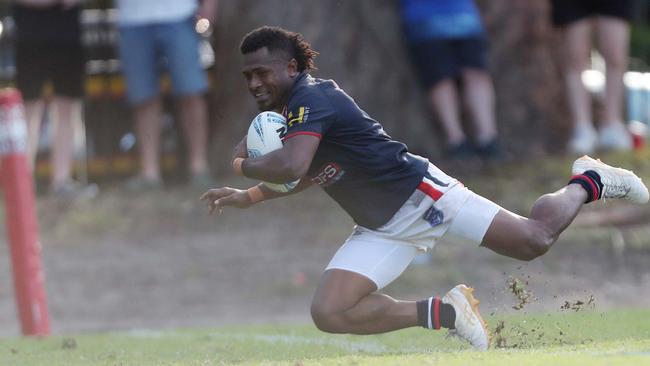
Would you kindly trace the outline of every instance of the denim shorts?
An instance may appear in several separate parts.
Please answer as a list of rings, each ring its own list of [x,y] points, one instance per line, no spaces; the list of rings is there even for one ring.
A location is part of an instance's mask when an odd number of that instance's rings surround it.
[[[141,103],[159,94],[161,73],[167,71],[171,79],[173,96],[183,96],[204,93],[207,89],[207,79],[199,59],[199,37],[195,31],[193,18],[176,22],[171,22],[120,26],[120,38],[119,47],[123,72],[126,78],[128,99],[132,103]]]

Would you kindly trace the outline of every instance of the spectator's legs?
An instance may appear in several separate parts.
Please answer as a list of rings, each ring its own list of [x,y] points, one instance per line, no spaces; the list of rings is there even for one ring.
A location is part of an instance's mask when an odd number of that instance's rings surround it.
[[[73,98],[56,96],[53,100],[51,106],[51,121],[53,128],[52,155],[51,159],[52,169],[52,173],[51,182],[53,187],[57,187],[70,181],[71,177],[74,151],[75,129],[76,124],[80,122],[81,116],[81,101]]]
[[[208,169],[207,156],[208,133],[207,112],[207,106],[202,94],[196,94],[192,95],[182,96],[178,98],[178,107],[189,151],[190,173],[195,176],[206,174]]]
[[[588,66],[591,47],[591,31],[592,25],[590,19],[583,19],[567,25],[564,31],[564,56],[565,60],[564,70],[567,95],[573,126],[573,135],[569,144],[569,148],[572,152],[581,153],[589,153],[595,148],[596,136],[594,131],[590,95],[583,85],[581,77],[582,73]]]
[[[476,140],[479,145],[483,145],[491,142],[497,137],[497,130],[495,121],[494,100],[494,90],[492,81],[490,75],[486,72],[482,70],[466,68],[462,72],[464,101],[475,124],[476,132]]]
[[[25,112],[25,116],[27,124],[28,134],[28,146],[29,162],[34,169],[35,161],[38,149],[38,145],[40,132],[40,128],[44,113],[45,103],[43,99],[37,99],[24,102]]]
[[[136,132],[139,146],[141,169],[141,178],[150,181],[160,181],[159,149],[162,114],[162,106],[160,97],[153,98],[135,105],[135,110]]]
[[[565,38],[565,51],[566,55],[565,72],[568,102],[574,124],[593,122],[590,97],[582,82],[581,76],[583,71],[587,69],[589,61],[591,46],[591,20],[581,20],[567,26],[564,36]]]
[[[599,17],[596,19],[597,25],[597,35],[598,47],[600,52],[604,58],[606,66],[606,85],[604,107],[604,125],[622,122],[623,109],[622,106],[624,90],[623,79],[623,75],[627,68],[629,43],[629,28],[627,23],[621,19],[610,17]]]
[[[596,18],[598,48],[604,58],[606,66],[606,82],[604,106],[604,119],[602,123],[600,134],[600,146],[607,149],[626,150],[631,149],[631,140],[623,122],[623,105],[624,91],[623,76],[627,68],[629,43],[629,27],[627,22],[618,18],[604,16]]]
[[[449,147],[463,143],[467,139],[462,129],[459,114],[459,103],[457,95],[457,90],[453,79],[445,79],[436,83],[430,90],[430,95],[432,106],[442,125]]]

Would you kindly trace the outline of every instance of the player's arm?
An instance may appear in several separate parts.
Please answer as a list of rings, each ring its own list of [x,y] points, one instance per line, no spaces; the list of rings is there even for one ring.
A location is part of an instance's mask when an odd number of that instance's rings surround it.
[[[285,183],[297,180],[302,178],[306,175],[320,142],[320,137],[309,134],[300,134],[285,140],[283,147],[265,155],[255,158],[251,158],[240,160],[236,158],[233,162],[235,171],[247,177],[261,180],[273,183]]]
[[[220,213],[223,207],[230,206],[240,208],[247,208],[256,203],[266,200],[282,197],[300,192],[313,185],[309,179],[302,179],[295,188],[288,192],[279,192],[271,190],[262,183],[252,187],[247,190],[242,190],[229,187],[216,188],[209,190],[201,196],[200,200],[206,202],[208,206],[210,215],[216,211]]]

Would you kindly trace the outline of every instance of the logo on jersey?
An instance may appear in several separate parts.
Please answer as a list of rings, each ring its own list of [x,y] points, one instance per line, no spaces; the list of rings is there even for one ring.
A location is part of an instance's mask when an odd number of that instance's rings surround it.
[[[433,227],[440,225],[444,220],[444,215],[442,211],[436,209],[435,206],[431,206],[425,213],[422,218],[426,221]]]
[[[294,111],[290,111],[287,116],[287,125],[290,129],[294,124],[301,124],[307,122],[309,114],[310,109],[309,107],[303,106],[304,107],[299,107],[297,111],[294,114]]]
[[[315,176],[311,178],[312,182],[319,185],[319,186],[326,187],[338,181],[343,176],[345,172],[341,169],[339,165],[333,162],[331,162],[324,165]]]

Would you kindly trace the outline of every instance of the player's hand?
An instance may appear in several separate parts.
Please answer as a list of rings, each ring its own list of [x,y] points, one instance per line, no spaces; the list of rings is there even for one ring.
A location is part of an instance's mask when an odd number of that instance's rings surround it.
[[[236,158],[244,158],[244,159],[248,158],[247,145],[246,140],[247,142],[247,135],[245,135],[242,140],[238,143],[234,149],[233,154],[232,161]]]
[[[204,193],[199,199],[208,205],[209,214],[212,214],[216,211],[221,214],[223,207],[230,206],[240,208],[246,208],[252,205],[251,199],[246,190],[241,190],[228,187],[211,189]]]

